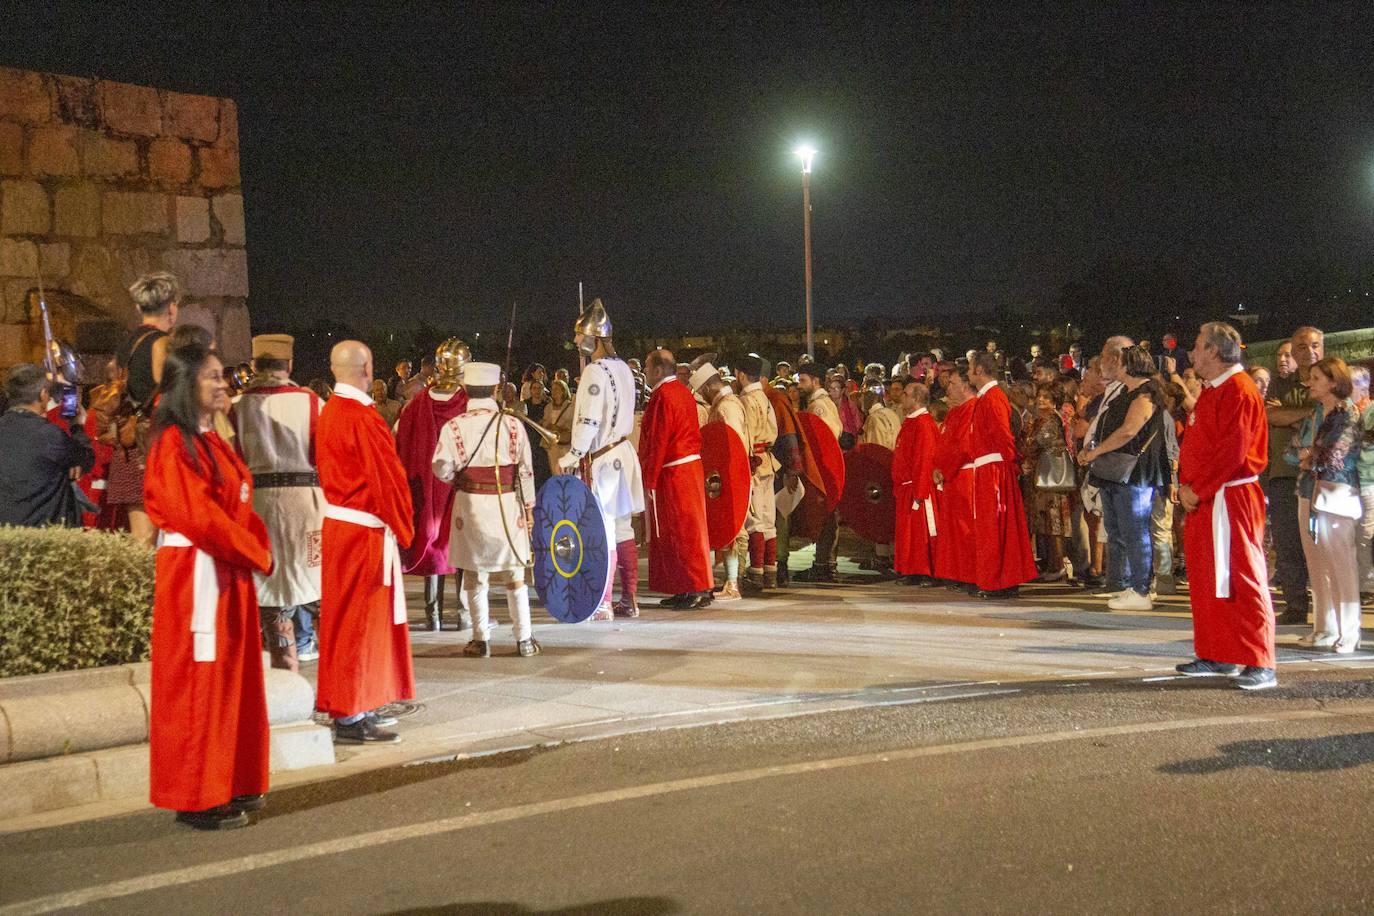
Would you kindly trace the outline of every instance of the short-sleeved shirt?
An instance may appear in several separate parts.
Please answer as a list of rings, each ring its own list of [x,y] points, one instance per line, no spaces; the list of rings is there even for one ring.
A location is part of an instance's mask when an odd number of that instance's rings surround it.
[[[1293,431],[1291,427],[1279,428],[1271,426],[1269,438],[1269,463],[1264,474],[1268,478],[1297,478],[1297,468],[1285,461],[1283,455],[1291,439]],[[1295,373],[1286,378],[1276,377],[1272,379],[1267,396],[1269,400],[1278,400],[1283,407],[1311,407],[1308,389]]]

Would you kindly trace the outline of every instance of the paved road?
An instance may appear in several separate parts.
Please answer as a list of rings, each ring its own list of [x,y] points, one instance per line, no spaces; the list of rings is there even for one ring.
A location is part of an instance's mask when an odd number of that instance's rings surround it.
[[[1287,672],[1283,689],[1250,696],[1214,683],[1129,679],[1027,683],[1010,693],[638,734],[473,759],[382,770],[278,791],[254,827],[218,836],[175,829],[166,814],[152,812],[0,837],[0,914],[67,905],[120,913],[577,913],[1238,912],[1370,912],[1374,907],[1374,841],[1367,816],[1374,793],[1374,690],[1366,670],[1308,669]]]

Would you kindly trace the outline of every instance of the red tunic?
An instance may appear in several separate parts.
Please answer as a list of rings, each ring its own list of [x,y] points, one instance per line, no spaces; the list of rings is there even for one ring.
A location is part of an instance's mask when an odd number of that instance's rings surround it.
[[[934,467],[940,470],[944,481],[942,490],[937,490],[937,528],[940,533],[936,540],[934,560],[937,578],[960,582],[972,582],[974,577],[972,518],[972,495],[973,471],[963,467],[972,460],[969,435],[976,399],[971,398],[948,411],[935,447]]]
[[[181,811],[199,811],[226,803],[234,796],[265,793],[268,783],[269,736],[262,670],[260,624],[253,571],[268,572],[271,562],[266,528],[252,508],[252,478],[231,447],[210,430],[196,446],[196,468],[179,430],[169,429],[160,434],[149,450],[143,502],[152,522],[165,532],[183,535],[194,547],[164,546],[157,550],[151,651],[150,758],[150,801],[154,806]],[[194,571],[198,549],[213,558],[219,593],[216,612],[214,661],[195,661],[192,622]],[[219,472],[215,481],[211,461]]]
[[[892,476],[896,505],[894,556],[894,568],[901,575],[935,576],[935,538],[930,535],[930,519],[927,514],[935,515],[933,474],[936,442],[939,432],[935,421],[927,411],[905,419],[897,438],[892,465]]]
[[[396,448],[406,472],[413,511],[414,540],[401,554],[405,573],[417,575],[440,575],[455,572],[448,559],[448,545],[451,529],[450,518],[453,502],[453,489],[434,477],[432,465],[440,431],[448,421],[466,411],[468,400],[466,392],[460,388],[447,402],[430,397],[430,388],[426,387],[407,402],[398,417],[396,435]]]
[[[676,465],[672,463],[688,456],[699,456],[701,444],[695,401],[688,388],[672,377],[655,388],[644,411],[638,448],[644,488],[647,496],[645,515],[650,547],[648,581],[650,590],[674,595],[711,590],[713,581],[706,515],[704,474],[699,457]]]
[[[113,452],[113,447],[98,440],[99,427],[98,416],[94,410],[89,410],[82,428],[92,443],[94,455],[94,463],[90,471],[83,473],[77,482],[82,492],[91,503],[103,510],[104,494],[109,465]],[[61,416],[59,405],[50,408],[46,413],[47,419],[65,431],[70,431],[70,420]],[[84,512],[82,516],[82,527],[87,529],[99,527],[101,513]]]
[[[973,582],[982,590],[997,590],[1013,587],[1036,578],[1037,572],[1030,543],[1028,523],[1019,484],[1019,461],[1010,423],[1010,404],[1005,394],[995,384],[977,398],[970,433],[970,451],[976,466],[973,472],[973,519],[975,570]],[[1001,460],[990,460],[993,455],[1000,456]]]
[[[1251,377],[1241,370],[1214,388],[1209,382],[1200,393],[1179,453],[1179,483],[1189,486],[1201,501],[1197,509],[1185,516],[1184,545],[1194,626],[1195,655],[1218,662],[1273,668],[1275,664],[1275,631],[1263,544],[1266,498],[1258,481],[1224,487],[1226,483],[1262,474],[1268,456],[1268,429],[1263,401]],[[1230,533],[1230,597],[1218,599],[1213,542],[1214,501],[1224,498]]]
[[[327,517],[322,528],[323,556],[316,708],[337,718],[354,715],[397,700],[414,697],[414,681],[407,623],[394,624],[392,588],[383,584],[384,530]],[[394,534],[401,548],[411,543],[413,534],[410,492],[389,428],[374,408],[337,391],[321,410],[316,444],[319,476],[327,504],[363,512],[380,519]]]

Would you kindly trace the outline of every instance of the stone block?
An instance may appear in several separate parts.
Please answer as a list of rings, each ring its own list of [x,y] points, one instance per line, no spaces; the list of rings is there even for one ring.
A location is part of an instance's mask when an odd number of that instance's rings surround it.
[[[218,350],[226,357],[228,362],[235,363],[249,359],[251,355],[251,334],[249,316],[247,306],[241,301],[223,305],[220,310],[219,331],[217,335]]]
[[[219,132],[219,100],[212,97],[171,92],[165,92],[163,98],[163,135],[207,142],[215,141]]]
[[[101,223],[101,194],[98,187],[90,182],[60,187],[54,193],[54,233],[59,236],[93,237],[99,234]]]
[[[99,785],[95,765],[89,755],[81,755],[9,765],[0,768],[0,821],[93,802],[99,800]]]
[[[48,195],[39,183],[32,181],[7,180],[0,183],[0,231],[7,235],[35,234],[40,235],[48,233],[51,223]]]
[[[230,99],[220,99],[219,133],[215,145],[222,148],[230,148],[237,149],[239,145],[239,133],[236,103]]]
[[[76,141],[78,129],[68,126],[35,127],[30,134],[28,161],[30,174],[41,176],[69,176],[79,174],[80,170]]]
[[[264,690],[270,725],[290,724],[311,721],[314,709],[314,687],[299,673],[268,667],[264,671]]]
[[[199,163],[199,185],[209,189],[216,189],[238,187],[241,183],[239,168],[239,157],[237,148],[222,148],[204,147],[196,150]]]
[[[24,134],[22,126],[16,122],[8,121],[0,121],[0,175],[20,175],[23,171],[23,152]]]
[[[58,75],[50,78],[55,86],[56,120],[66,124],[89,128],[97,128],[101,126],[101,119],[96,80],[92,78]]]
[[[91,754],[97,775],[97,787],[100,800],[105,801],[147,796],[149,789],[150,756],[148,745],[140,744],[124,748],[116,748]]]
[[[7,279],[0,288],[0,299],[3,303],[3,324],[26,324],[30,321],[28,294],[35,284],[34,279]],[[7,742],[0,747],[8,747]]]
[[[88,176],[103,177],[120,177],[137,174],[139,170],[136,145],[131,141],[115,139],[97,131],[83,130],[78,135],[77,141],[83,173]]]
[[[117,316],[132,315],[132,304],[129,299],[127,288],[133,277],[127,279],[121,263],[115,252],[102,243],[91,242],[77,245],[72,258],[72,264],[67,283],[70,290],[106,307]]]
[[[106,232],[130,235],[167,232],[169,226],[168,198],[164,194],[141,192],[123,192],[113,191],[104,193],[102,200],[102,226]]]
[[[243,200],[242,195],[235,194],[217,196],[213,200],[213,212],[220,225],[225,243],[231,245],[245,245],[245,230]]]
[[[179,185],[187,183],[191,179],[192,167],[191,149],[184,143],[175,139],[158,139],[151,142],[148,152],[149,175],[155,181],[161,181]]]
[[[39,260],[43,278],[47,282],[60,280],[66,277],[70,270],[70,244],[63,242],[38,244]]]
[[[146,741],[147,733],[142,700],[129,684],[81,691],[67,691],[5,700],[2,708],[10,726],[10,761],[44,758]]]
[[[51,118],[51,99],[42,75],[36,72],[0,67],[0,117],[31,124],[48,123]]]
[[[331,730],[327,727],[307,722],[273,726],[270,730],[270,742],[269,771],[274,773],[332,764],[336,762]]]
[[[162,112],[158,91],[150,87],[101,80],[98,86],[101,109],[104,123],[110,128],[120,133],[144,136],[159,136],[162,131]]]
[[[177,240],[182,243],[200,243],[208,240],[210,236],[209,202],[206,198],[197,197],[177,196],[176,201],[176,232]]]
[[[247,259],[245,250],[204,249],[200,250],[170,250],[163,253],[163,266],[177,275],[186,291],[193,296],[211,296],[244,297],[248,295]]]
[[[0,238],[0,276],[21,277],[26,279],[36,277],[38,262],[37,246],[31,241],[8,238]]]

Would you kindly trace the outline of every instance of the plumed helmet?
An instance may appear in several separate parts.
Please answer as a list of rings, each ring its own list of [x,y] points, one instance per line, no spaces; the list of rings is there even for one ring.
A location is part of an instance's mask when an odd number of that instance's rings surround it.
[[[612,337],[612,324],[600,297],[594,299],[577,320],[574,331],[588,337],[607,338]]]
[[[453,337],[444,340],[435,350],[435,368],[437,376],[442,380],[460,381],[464,365],[471,361],[472,356],[469,346],[459,338]]]

